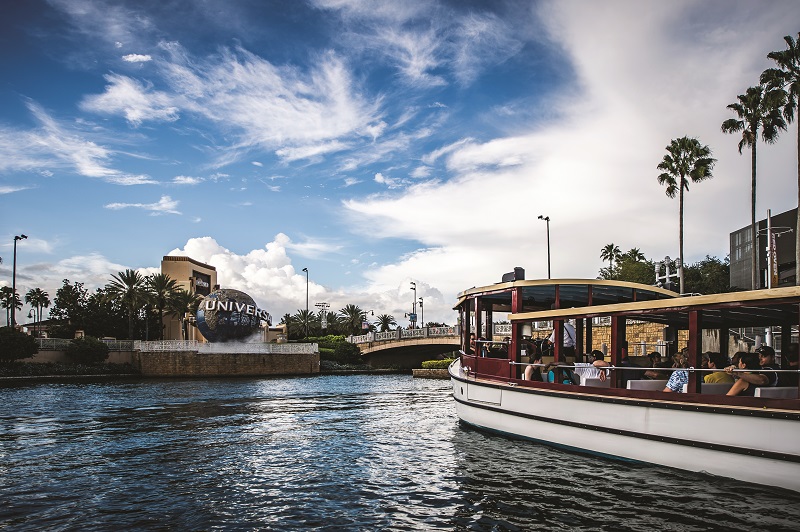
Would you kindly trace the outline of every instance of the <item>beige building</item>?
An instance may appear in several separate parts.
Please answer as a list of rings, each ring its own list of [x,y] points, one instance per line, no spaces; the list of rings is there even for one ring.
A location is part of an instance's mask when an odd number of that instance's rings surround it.
[[[217,272],[214,266],[205,264],[185,256],[164,256],[161,265],[161,272],[175,280],[178,287],[192,293],[205,296],[218,288],[217,277]],[[165,327],[164,338],[168,340],[182,340],[181,321],[179,317],[174,315],[164,315],[164,322]],[[201,341],[205,340],[196,327],[187,324],[188,339]]]

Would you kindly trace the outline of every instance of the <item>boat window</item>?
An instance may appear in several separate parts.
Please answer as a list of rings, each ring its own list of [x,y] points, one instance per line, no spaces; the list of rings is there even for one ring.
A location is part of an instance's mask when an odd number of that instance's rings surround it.
[[[522,291],[523,295],[523,312],[528,312],[551,309],[555,303],[555,285],[542,285],[540,286],[533,286],[523,287]]]
[[[628,287],[604,286],[597,285],[593,287],[593,305],[603,305],[629,302],[633,301],[633,289]]]
[[[559,286],[560,308],[583,307],[588,305],[588,285],[584,284],[577,284],[575,285],[565,284]]]

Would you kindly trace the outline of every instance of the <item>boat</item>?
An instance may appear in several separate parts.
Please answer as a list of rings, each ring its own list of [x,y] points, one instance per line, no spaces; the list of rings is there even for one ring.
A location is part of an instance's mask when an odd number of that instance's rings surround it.
[[[448,368],[457,415],[462,423],[476,429],[610,458],[655,464],[792,490],[800,492],[800,404],[797,387],[756,388],[754,397],[727,396],[724,389],[703,383],[702,353],[704,349],[727,353],[736,347],[738,333],[748,327],[770,328],[788,344],[793,330],[800,322],[800,286],[718,294],[682,296],[664,288],[627,282],[592,279],[524,280],[524,270],[517,268],[496,284],[468,289],[457,296],[461,338],[460,354]],[[528,358],[536,329],[545,324],[546,333],[560,339],[567,322],[575,332],[575,352],[579,354],[605,348],[607,352],[606,380],[587,378],[578,385],[525,379],[525,369],[532,361]],[[623,361],[630,347],[641,350],[660,349],[669,355],[684,348],[688,353],[688,380],[681,393],[664,392],[665,381],[640,378],[645,368],[624,366]],[[555,342],[552,358],[556,370],[575,368],[575,360],[561,342]],[[497,317],[510,323],[506,341],[492,336],[472,347],[469,340],[492,330]],[[655,342],[636,344],[636,328],[660,331],[661,338]],[[499,343],[502,349],[491,349]]]

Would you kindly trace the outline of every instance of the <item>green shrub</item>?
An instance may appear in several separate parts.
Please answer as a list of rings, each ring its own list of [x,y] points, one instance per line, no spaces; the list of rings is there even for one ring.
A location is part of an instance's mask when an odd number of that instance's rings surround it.
[[[9,361],[31,357],[38,352],[38,346],[34,338],[26,334],[9,327],[2,327],[0,330],[0,360]]]
[[[358,345],[347,342],[341,342],[335,347],[333,355],[333,360],[341,364],[361,364],[362,362],[360,350]]]
[[[82,364],[91,364],[103,362],[107,359],[109,351],[108,345],[100,340],[92,337],[85,337],[72,340],[66,352],[67,354],[74,362]]]
[[[422,361],[422,369],[447,369],[449,365],[453,362],[454,359],[443,359],[441,360],[434,360]]]

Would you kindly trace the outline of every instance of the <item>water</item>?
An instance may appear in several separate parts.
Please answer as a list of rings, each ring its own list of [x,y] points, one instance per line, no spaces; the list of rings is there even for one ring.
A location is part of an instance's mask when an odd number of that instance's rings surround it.
[[[798,530],[796,509],[800,506],[800,494],[666,468],[612,461],[486,434],[461,427],[455,415],[448,382],[397,376],[324,376],[312,378],[220,380],[169,380],[83,384],[37,384],[0,388],[0,530],[20,530],[435,530]]]

